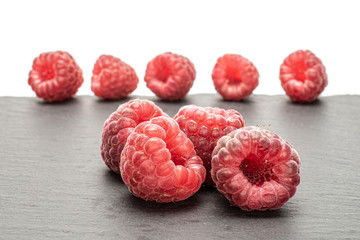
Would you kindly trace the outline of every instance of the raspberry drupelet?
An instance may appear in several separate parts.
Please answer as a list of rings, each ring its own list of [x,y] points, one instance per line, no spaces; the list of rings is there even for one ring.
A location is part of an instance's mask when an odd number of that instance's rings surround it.
[[[213,150],[216,145],[218,139],[236,129],[244,127],[245,123],[240,113],[232,109],[226,110],[218,108],[214,108],[208,107],[204,108],[193,105],[189,105],[181,108],[174,118],[178,123],[182,131],[186,133],[186,134],[193,143],[196,151],[202,160],[207,172],[205,183],[209,185],[213,184],[210,173],[211,167],[211,155]]]
[[[278,209],[295,194],[297,186],[300,182],[300,159],[295,149],[287,142],[275,134],[257,127],[245,127],[234,131],[227,135],[219,139],[213,153],[211,175],[219,191],[224,194],[230,202],[244,210],[248,211],[257,210]]]
[[[55,52],[48,52],[40,54],[37,58],[34,59],[32,69],[29,74],[28,83],[39,98],[43,98],[46,102],[62,101],[72,97],[77,92],[78,88],[82,85],[83,81],[82,71],[73,58],[69,53],[61,51],[57,51]]]
[[[328,83],[325,68],[322,63],[320,59],[315,56],[311,51],[298,50],[287,57],[283,62],[280,68],[280,77],[281,85],[284,90],[291,100],[298,102],[311,102],[317,99]]]
[[[119,106],[117,110],[113,113],[110,116],[105,122],[103,128],[102,134],[101,151],[101,155],[106,165],[113,171],[117,173],[121,173],[119,168],[121,153],[128,137],[137,125],[142,122],[147,121],[155,117],[162,116],[167,116],[163,111],[152,102],[145,100],[132,100]]]
[[[130,135],[122,152],[120,167],[122,179],[130,191],[136,196],[148,201],[167,202],[171,202],[183,200],[189,197],[198,191],[205,179],[206,171],[202,164],[201,159],[197,156],[192,143],[180,129],[176,121],[170,118],[161,116],[139,124]]]
[[[146,83],[148,88],[160,98],[166,100],[172,101],[177,100],[184,98],[189,91],[192,86],[196,76],[196,72],[193,63],[187,58],[183,56],[173,53],[167,52],[156,57],[148,63],[144,79]]]
[[[139,81],[134,69],[130,66],[118,58],[108,55],[101,55],[94,65],[93,74],[91,81],[91,89],[96,96],[106,99],[114,100],[115,99],[120,99],[125,97],[135,90]]]
[[[213,82],[216,90],[225,100],[232,100],[239,101],[249,96],[258,85],[259,74],[255,66],[247,59],[239,55],[233,54],[226,54],[219,58],[213,70],[212,75]]]

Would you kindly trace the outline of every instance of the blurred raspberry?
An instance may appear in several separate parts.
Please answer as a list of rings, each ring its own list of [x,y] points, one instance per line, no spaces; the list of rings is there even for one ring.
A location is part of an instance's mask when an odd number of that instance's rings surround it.
[[[282,139],[277,135],[266,130],[255,127],[245,127],[234,131],[227,135],[219,139],[213,153],[211,175],[219,191],[222,193],[235,205],[246,211],[257,210],[278,209],[293,196],[300,181],[300,159],[295,149],[287,142]]]
[[[321,93],[327,85],[327,76],[323,65],[320,59],[315,56],[312,52],[308,51],[299,50],[291,54],[285,59],[280,68],[280,76],[281,84],[286,93],[293,101],[306,102],[311,102],[317,99],[317,98]]]
[[[159,97],[165,100],[179,100],[185,97],[188,92],[192,86],[195,79],[196,74],[194,66],[190,61],[190,60],[183,56],[167,52],[156,57],[148,63],[145,75],[145,82],[147,83],[147,87]]]
[[[233,54],[226,54],[219,58],[213,70],[212,77],[215,88],[220,95],[226,100],[241,100],[249,96],[258,85],[258,81],[259,75],[257,70],[253,64],[247,59],[239,55]]]
[[[232,109],[226,110],[208,107],[204,108],[193,105],[189,105],[181,108],[174,118],[178,123],[181,129],[190,139],[193,143],[196,151],[202,160],[207,172],[205,183],[210,185],[213,184],[210,173],[211,167],[211,155],[213,150],[216,145],[218,139],[236,129],[243,127],[245,124],[243,119],[240,113]]]
[[[28,84],[30,85],[38,97],[50,102],[58,101],[62,101],[69,98],[75,94],[80,86],[82,85],[83,81],[82,71],[73,58],[69,53],[60,51],[50,52],[40,54],[40,56],[34,59],[32,69],[29,74]]]
[[[93,75],[91,81],[91,89],[95,94],[97,96],[106,99],[120,99],[125,97],[135,90],[139,81],[137,76],[133,68],[118,58],[108,55],[102,55],[96,62],[93,71]]]

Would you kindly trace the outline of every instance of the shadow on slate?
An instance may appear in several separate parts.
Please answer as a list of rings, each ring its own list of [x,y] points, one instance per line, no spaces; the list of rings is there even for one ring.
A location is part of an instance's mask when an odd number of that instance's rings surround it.
[[[294,104],[285,96],[271,96],[255,95],[242,102],[223,101],[218,95],[189,95],[185,100],[171,103],[158,100],[154,97],[146,97],[152,100],[171,116],[175,115],[181,106],[188,104],[236,109],[242,113],[247,125],[256,125],[268,127],[290,142],[299,152],[301,159],[301,181],[296,195],[278,211],[245,212],[233,206],[214,188],[205,187],[192,197],[182,202],[165,204],[144,201],[131,195],[119,176],[108,170],[100,156],[100,138],[104,120],[121,104],[137,96],[118,101],[104,101],[94,97],[82,96],[61,103],[49,104],[35,98],[0,97],[0,132],[2,139],[0,143],[1,166],[0,171],[0,221],[1,237],[5,239],[42,239],[55,238],[78,239],[190,239],[321,239],[358,238],[360,234],[360,183],[359,171],[360,139],[360,96],[338,96],[324,97],[312,104]]]

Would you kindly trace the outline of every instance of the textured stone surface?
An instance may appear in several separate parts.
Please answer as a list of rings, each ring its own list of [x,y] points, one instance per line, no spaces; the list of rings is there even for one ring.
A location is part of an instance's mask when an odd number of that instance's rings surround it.
[[[219,95],[189,95],[184,101],[173,103],[155,101],[169,115],[174,116],[181,106],[188,104],[237,109],[243,116],[247,125],[271,125],[271,130],[290,141],[301,157],[301,181],[296,195],[279,210],[248,213],[230,205],[225,197],[212,188],[204,188],[187,200],[178,203],[162,204],[149,202],[133,197],[121,180],[120,176],[112,173],[105,165],[100,155],[100,146],[102,126],[106,118],[122,103],[130,99],[113,102],[101,101],[94,97],[77,97],[64,103],[48,104],[36,98],[0,98],[0,226],[2,239],[42,239],[46,238],[87,239],[168,239],[204,238],[243,239],[321,239],[358,238],[360,234],[359,226],[360,220],[360,163],[359,159],[360,151],[360,96],[342,96],[324,97],[310,105],[293,104],[286,96],[252,96],[244,102],[224,102]]]

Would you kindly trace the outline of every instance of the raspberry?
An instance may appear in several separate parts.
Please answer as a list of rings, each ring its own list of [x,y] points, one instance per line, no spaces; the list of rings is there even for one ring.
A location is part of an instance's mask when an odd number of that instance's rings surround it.
[[[137,197],[147,200],[161,202],[170,202],[183,200],[189,197],[198,191],[205,179],[206,171],[202,164],[201,159],[197,156],[192,143],[188,137],[181,131],[176,121],[170,118],[162,116],[149,120],[151,121],[140,123],[130,135],[123,150],[121,160],[121,176],[131,192]]]
[[[257,210],[278,209],[295,194],[296,188],[300,181],[299,169],[300,165],[300,159],[295,149],[287,142],[275,134],[257,127],[245,127],[234,131],[218,140],[217,146],[215,148],[213,154],[211,175],[219,191],[225,195],[228,200],[245,211]]]
[[[135,90],[139,81],[137,76],[133,68],[127,64],[122,61],[118,58],[108,55],[101,55],[95,64],[93,71],[93,75],[91,81],[91,89],[96,96],[106,99],[120,99],[125,97]]]
[[[209,185],[213,183],[210,173],[211,167],[211,155],[213,150],[216,145],[218,139],[236,129],[243,127],[245,124],[241,114],[236,111],[231,109],[226,111],[222,109],[209,107],[205,108],[199,107],[193,105],[189,105],[181,108],[174,118],[178,123],[182,131],[185,132],[194,145],[198,155],[202,160],[207,172],[205,183]]]
[[[82,85],[83,81],[82,71],[73,58],[69,53],[60,51],[50,52],[40,54],[37,58],[34,59],[32,69],[29,74],[28,83],[39,98],[42,98],[48,102],[61,101],[69,98],[75,94],[80,86]]]
[[[258,85],[258,81],[259,75],[257,70],[253,64],[247,59],[239,55],[233,54],[226,54],[219,58],[213,70],[212,77],[215,87],[218,93],[226,100],[235,100],[239,101],[249,96]]]
[[[147,87],[159,97],[165,100],[179,100],[185,97],[188,92],[192,86],[195,79],[196,74],[194,66],[190,60],[183,56],[167,52],[156,57],[148,63],[145,75],[145,82],[147,83]]]
[[[306,102],[311,102],[317,99],[317,98],[327,85],[327,76],[323,65],[320,59],[315,56],[312,52],[308,51],[299,50],[291,54],[285,59],[280,68],[280,76],[281,84],[286,93],[293,101]]]
[[[101,149],[101,155],[106,165],[112,170],[117,173],[120,173],[119,166],[121,154],[127,139],[130,134],[138,124],[142,122],[147,121],[155,117],[162,116],[167,116],[162,110],[153,103],[149,101],[143,100],[132,100],[128,102],[119,106],[117,110],[113,113],[110,116],[105,122],[103,127]]]

